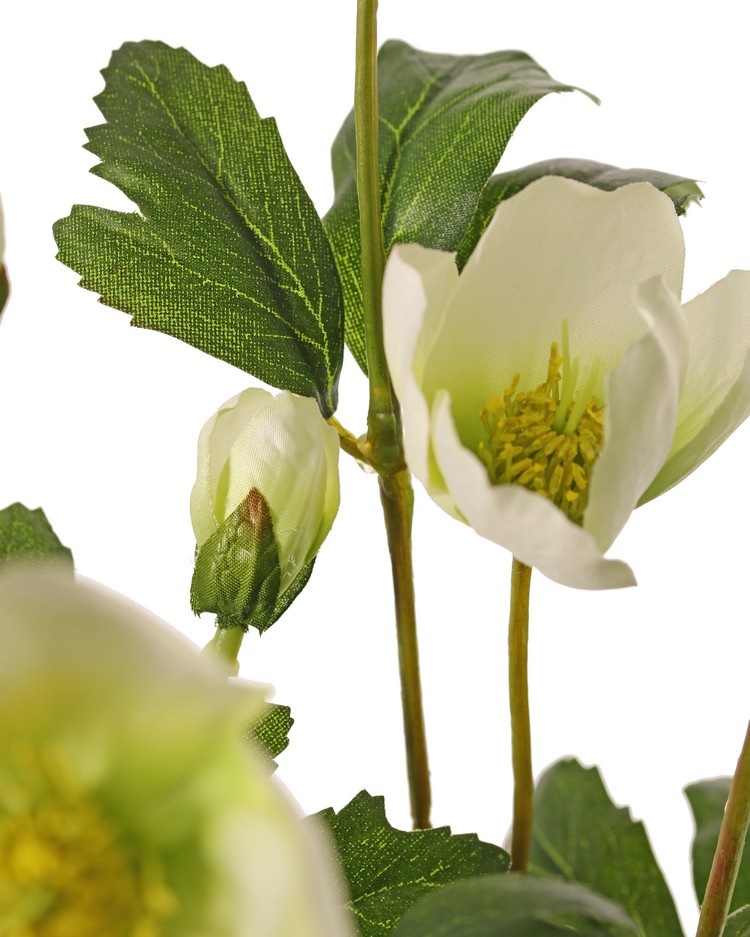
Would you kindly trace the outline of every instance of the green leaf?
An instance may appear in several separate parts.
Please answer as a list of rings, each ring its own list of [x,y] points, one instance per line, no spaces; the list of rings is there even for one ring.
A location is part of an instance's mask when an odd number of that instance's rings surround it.
[[[398,40],[384,43],[378,57],[380,130],[379,143],[383,224],[386,256],[396,242],[413,242],[448,251],[456,250],[476,207],[480,193],[493,172],[515,128],[530,107],[549,92],[575,90],[554,80],[532,59],[522,52],[504,51],[474,56],[459,56],[422,52]],[[361,290],[359,219],[356,180],[354,116],[348,115],[331,150],[336,200],[324,220],[334,250],[344,292],[347,343],[362,368],[366,371]]]
[[[722,777],[695,782],[684,789],[693,814],[696,828],[692,849],[693,878],[695,893],[699,903],[702,902],[708,880],[731,783],[731,777]],[[746,905],[750,905],[750,849],[746,848],[740,866],[730,907],[731,912]]]
[[[653,170],[636,168],[626,169],[583,159],[555,159],[536,163],[516,170],[492,176],[482,193],[473,216],[458,247],[456,260],[458,267],[462,269],[492,217],[498,205],[519,192],[528,185],[544,176],[561,176],[579,181],[609,192],[635,182],[648,182],[672,198],[677,215],[684,214],[689,204],[702,198],[703,194],[695,181],[681,177]]]
[[[286,706],[269,703],[257,720],[248,727],[247,738],[261,750],[269,759],[274,771],[276,767],[274,759],[287,748],[289,743],[288,734],[294,722],[290,708]]]
[[[423,899],[406,913],[393,932],[393,937],[552,937],[575,934],[585,937],[609,937],[638,934],[638,928],[619,906],[582,886],[552,879],[517,875],[493,876],[451,884]],[[662,937],[657,931],[650,937]]]
[[[633,821],[627,808],[616,807],[609,797],[597,768],[584,768],[576,760],[564,760],[550,767],[540,779],[536,789],[531,863],[535,871],[543,871],[591,886],[596,892],[621,904],[638,926],[638,933],[650,937],[682,937],[683,933],[673,900],[653,853],[642,823]]]
[[[732,913],[727,919],[726,925],[723,933],[723,937],[750,937],[750,906],[746,906]]]
[[[11,561],[53,562],[73,569],[73,558],[70,549],[64,546],[55,533],[41,508],[32,510],[19,503],[15,503],[0,511],[0,570]]]
[[[331,808],[318,813],[330,829],[351,896],[348,905],[356,918],[362,937],[384,937],[389,934],[403,914],[421,897],[438,887],[465,878],[507,871],[510,858],[501,848],[481,841],[473,834],[452,835],[448,827],[407,832],[393,828],[386,818],[383,798],[371,796],[364,790],[337,814]]]
[[[139,208],[141,213],[123,213],[90,206],[74,206],[70,216],[54,224],[60,260],[82,274],[81,285],[101,294],[101,302],[131,314],[134,325],[165,332],[251,373],[269,384],[317,399],[324,417],[333,413],[343,355],[343,305],[335,262],[323,226],[286,154],[273,118],[260,119],[244,84],[235,81],[224,66],[208,68],[183,49],[173,49],[159,42],[125,43],[104,71],[105,90],[95,99],[108,123],[88,129],[88,148],[103,160],[91,171],[118,186]]]

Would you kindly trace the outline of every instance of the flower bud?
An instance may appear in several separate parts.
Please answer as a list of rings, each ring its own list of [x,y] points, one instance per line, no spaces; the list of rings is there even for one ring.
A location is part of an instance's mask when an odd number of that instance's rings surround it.
[[[252,625],[262,632],[274,622],[302,589],[310,575],[312,563],[336,516],[339,502],[338,463],[338,439],[336,431],[323,420],[314,401],[286,392],[275,395],[252,387],[223,405],[204,427],[199,437],[197,478],[191,496],[191,516],[198,546],[196,565],[191,591],[191,603],[195,612],[214,611],[219,627]]]

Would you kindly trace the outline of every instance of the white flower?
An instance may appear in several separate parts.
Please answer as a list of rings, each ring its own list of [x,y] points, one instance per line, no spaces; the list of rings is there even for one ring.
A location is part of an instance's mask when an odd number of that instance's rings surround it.
[[[298,818],[294,806],[240,736],[264,703],[258,688],[228,679],[208,660],[140,608],[102,590],[38,568],[4,573],[0,582],[0,931],[10,934],[67,934],[81,937],[346,937],[350,932],[337,907],[336,881],[327,859]]]
[[[502,204],[459,277],[451,255],[407,244],[393,248],[384,281],[384,323],[387,358],[402,411],[407,464],[439,505],[553,580],[579,588],[613,588],[636,582],[627,564],[603,558],[634,508],[677,483],[708,457],[750,413],[750,272],[735,271],[683,307],[680,303],[684,257],[683,236],[670,199],[648,184],[634,184],[608,193],[562,178],[548,176]],[[529,437],[544,433],[546,449],[536,453]]]
[[[339,506],[338,433],[324,421],[314,400],[285,392],[277,395],[252,387],[225,403],[203,428],[199,437],[197,478],[191,496],[191,517],[199,548],[222,529],[209,546],[212,558],[205,561],[194,579],[194,608],[219,612],[219,624],[237,624],[253,612],[255,627],[265,628],[275,606],[291,588],[301,589],[307,570],[331,528]],[[220,584],[213,581],[211,571],[235,560],[240,567],[229,588],[225,588],[226,574],[220,569]],[[275,560],[269,562],[267,544],[275,544]],[[227,543],[234,550],[231,556],[226,550]]]

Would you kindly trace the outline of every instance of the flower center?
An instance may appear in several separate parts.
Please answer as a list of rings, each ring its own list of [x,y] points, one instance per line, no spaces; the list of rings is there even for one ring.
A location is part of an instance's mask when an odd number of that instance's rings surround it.
[[[556,342],[552,342],[546,381],[533,391],[517,392],[521,374],[516,374],[502,398],[491,396],[481,414],[487,437],[478,447],[492,484],[519,484],[550,499],[574,522],[581,523],[587,503],[590,475],[603,443],[604,407],[593,394],[599,375],[600,360],[595,359],[587,379],[580,392],[576,392],[580,368],[580,359],[570,360],[567,321],[562,324],[562,355]]]
[[[24,747],[11,755],[11,778],[0,769],[0,934],[4,937],[101,937],[104,933],[113,937],[160,937],[162,922],[176,912],[176,898],[165,883],[158,858],[139,856],[108,817],[58,764],[50,772],[37,753]]]

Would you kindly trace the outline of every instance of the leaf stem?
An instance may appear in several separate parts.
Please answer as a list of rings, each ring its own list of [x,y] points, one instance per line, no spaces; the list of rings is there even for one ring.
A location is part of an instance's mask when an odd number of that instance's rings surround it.
[[[358,0],[356,48],[355,97],[354,109],[361,247],[361,266],[364,330],[370,393],[367,423],[368,427],[367,444],[373,462],[387,471],[401,469],[403,461],[396,405],[385,357],[382,321],[382,284],[385,261],[382,229],[379,162],[379,135],[377,61],[377,0]]]
[[[358,462],[365,463],[371,466],[368,455],[364,450],[358,438],[348,430],[333,416],[328,418],[328,422],[337,432],[339,436],[339,443],[341,450],[356,459]]]
[[[511,847],[512,871],[526,872],[530,855],[534,789],[531,753],[531,738],[528,684],[528,656],[529,600],[531,569],[514,557],[512,566],[511,585],[511,600],[508,635],[509,663],[509,689],[514,787]]]
[[[750,821],[750,726],[749,722],[729,794],[700,915],[696,937],[721,937],[729,910]]]
[[[414,829],[425,829],[430,827],[431,792],[422,699],[416,623],[411,551],[411,530],[413,507],[413,493],[410,474],[405,470],[398,473],[380,477],[381,498],[392,566],[404,728],[406,743],[406,755]]]

